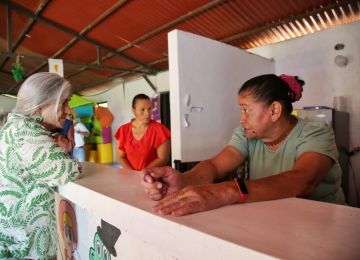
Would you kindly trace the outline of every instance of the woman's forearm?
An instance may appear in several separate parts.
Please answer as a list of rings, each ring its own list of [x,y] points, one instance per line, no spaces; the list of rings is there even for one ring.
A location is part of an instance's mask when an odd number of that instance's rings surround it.
[[[203,161],[198,164],[190,171],[185,174],[185,183],[188,185],[192,185],[207,184],[212,183],[216,180],[222,179],[229,174],[227,173],[234,171],[238,166],[242,164],[245,160],[241,153],[231,146],[228,146],[223,149],[223,151],[214,157],[208,160]]]
[[[55,138],[56,143],[62,148],[63,148],[65,152],[69,153],[70,152],[74,149],[75,143],[75,142],[67,138],[67,137],[60,134],[58,135],[56,135]]]
[[[126,158],[120,157],[119,160],[119,162],[124,169],[128,169],[133,170],[133,168],[130,163]]]
[[[165,166],[167,165],[167,160],[159,158],[157,158],[154,160],[145,167],[146,168],[156,167]]]
[[[213,183],[213,182],[216,178],[217,174],[217,170],[215,166],[212,164],[210,160],[206,160],[201,162],[195,166],[192,170],[185,172],[184,179],[186,186],[191,185],[196,185]]]

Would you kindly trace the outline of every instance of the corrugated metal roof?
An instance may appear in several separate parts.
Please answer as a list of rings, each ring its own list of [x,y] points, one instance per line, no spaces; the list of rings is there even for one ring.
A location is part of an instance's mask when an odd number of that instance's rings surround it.
[[[167,68],[167,33],[176,28],[227,43],[243,49],[258,47],[302,36],[335,26],[360,20],[360,1],[350,0],[339,1],[319,0],[296,1],[292,0],[259,0],[255,1],[245,0],[165,0],[142,0],[126,1],[107,0],[67,1],[63,0],[43,1],[18,0],[14,1],[2,0],[0,6],[0,93],[16,93],[19,84],[15,82],[10,73],[16,56],[12,53],[24,55],[20,60],[25,69],[26,75],[47,70],[46,58],[53,57],[68,61],[65,65],[65,77],[69,79],[77,91],[98,86],[114,78],[129,79],[135,75],[154,74]],[[11,22],[12,46],[17,47],[9,50],[7,23]],[[9,16],[9,6],[11,11]]]

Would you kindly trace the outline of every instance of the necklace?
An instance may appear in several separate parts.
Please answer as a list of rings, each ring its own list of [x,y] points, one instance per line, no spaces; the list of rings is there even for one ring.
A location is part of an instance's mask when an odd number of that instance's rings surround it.
[[[297,119],[296,121],[292,121],[290,124],[290,125],[287,130],[282,133],[276,140],[269,142],[262,142],[267,146],[274,146],[279,144],[286,138],[297,122]]]

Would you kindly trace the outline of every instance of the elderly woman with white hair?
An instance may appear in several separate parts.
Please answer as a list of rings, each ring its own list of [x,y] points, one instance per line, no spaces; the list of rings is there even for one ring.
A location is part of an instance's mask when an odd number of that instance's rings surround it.
[[[69,82],[56,74],[43,72],[32,75],[23,83],[18,93],[16,106],[0,130],[0,259],[7,258],[48,259],[56,256],[56,227],[54,189],[77,178],[80,172],[80,165],[58,146],[52,136],[51,130],[62,127],[66,116],[69,111],[68,103],[71,92],[71,86]]]

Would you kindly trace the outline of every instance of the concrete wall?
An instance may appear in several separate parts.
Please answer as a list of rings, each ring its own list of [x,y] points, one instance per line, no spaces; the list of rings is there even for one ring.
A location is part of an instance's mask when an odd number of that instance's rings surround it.
[[[14,108],[16,103],[16,99],[0,95],[0,114],[7,112],[9,112]]]

